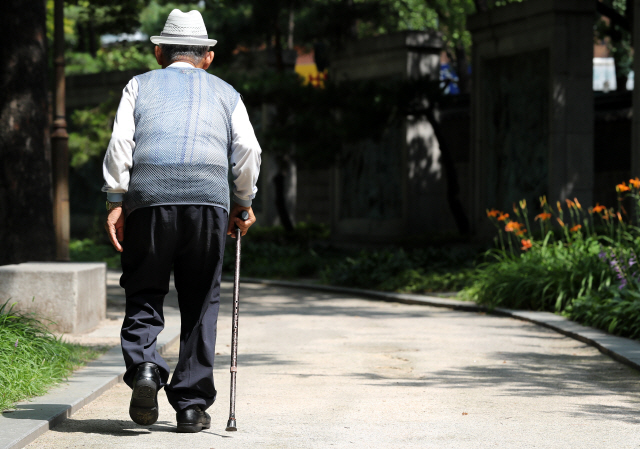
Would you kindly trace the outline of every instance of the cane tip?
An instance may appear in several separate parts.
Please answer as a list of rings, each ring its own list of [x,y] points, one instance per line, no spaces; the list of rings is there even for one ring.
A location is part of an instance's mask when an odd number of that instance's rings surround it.
[[[226,431],[237,431],[236,422],[236,420],[234,419],[229,419],[227,424]]]

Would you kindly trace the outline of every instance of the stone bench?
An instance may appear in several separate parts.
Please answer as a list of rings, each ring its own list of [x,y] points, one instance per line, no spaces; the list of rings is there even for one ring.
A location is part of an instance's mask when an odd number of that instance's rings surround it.
[[[0,305],[9,300],[9,304],[16,303],[15,308],[25,312],[34,312],[41,318],[53,321],[49,327],[53,332],[78,333],[88,331],[97,326],[100,321],[106,317],[106,264],[102,263],[33,262],[0,266]]]

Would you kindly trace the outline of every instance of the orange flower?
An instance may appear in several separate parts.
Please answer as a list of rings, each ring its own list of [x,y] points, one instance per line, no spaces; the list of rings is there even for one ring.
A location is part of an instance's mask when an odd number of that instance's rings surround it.
[[[633,186],[634,188],[639,189],[640,187],[640,180],[637,176],[635,179],[631,179],[629,180],[629,184]]]
[[[574,201],[577,208],[581,210],[582,209],[581,205],[576,197],[575,199],[574,197]]]
[[[505,231],[508,232],[520,231],[521,229],[521,224],[517,222],[508,222],[505,227]]]
[[[583,227],[579,224],[576,225],[571,228],[570,229],[571,232],[575,232],[581,229]]]
[[[524,240],[521,240],[522,246],[521,248],[524,252],[532,247],[532,243],[531,240],[527,239],[522,239]]]
[[[557,218],[558,223],[563,227],[565,226],[564,222],[559,218]]]
[[[539,200],[540,200],[540,206],[543,207],[547,204],[547,200],[546,196],[541,196]]]
[[[508,217],[509,219],[509,214],[502,213],[500,216],[498,216],[497,220],[500,221],[505,221]]]
[[[598,213],[600,213],[606,210],[605,206],[599,205],[599,203],[598,202],[594,208],[593,207],[593,212]]]
[[[630,190],[630,188],[631,187],[627,186],[625,182],[622,183],[617,185],[616,188],[617,192],[621,193]]]
[[[622,217],[620,213],[621,212],[617,212],[617,214],[616,214],[619,221],[622,222]]]
[[[571,208],[575,206],[575,203],[569,199],[564,200],[566,201],[568,208]]]
[[[535,217],[535,220],[540,220],[545,221],[551,218],[553,216],[549,213],[544,212],[539,214]]]
[[[487,210],[487,216],[490,217],[496,217],[501,214],[501,212],[495,209],[491,209],[493,210]]]
[[[517,232],[516,233],[517,236],[520,237],[524,235],[527,231],[527,229],[523,229],[525,228],[522,229]]]

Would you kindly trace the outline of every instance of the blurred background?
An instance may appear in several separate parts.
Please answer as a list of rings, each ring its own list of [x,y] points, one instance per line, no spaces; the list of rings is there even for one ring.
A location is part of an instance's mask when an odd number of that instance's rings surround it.
[[[633,99],[634,79],[633,36],[638,29],[633,0],[278,0],[171,2],[160,0],[86,0],[31,2],[12,0],[3,16],[3,60],[0,120],[0,265],[36,260],[104,260],[117,269],[120,257],[109,247],[103,228],[105,212],[101,167],[123,86],[135,75],[158,68],[148,36],[160,33],[172,8],[201,11],[210,37],[218,40],[211,72],[233,85],[243,96],[263,151],[263,164],[254,209],[259,220],[247,245],[250,276],[329,278],[336,282],[366,285],[370,280],[338,280],[355,263],[359,275],[385,264],[402,273],[408,266],[435,273],[439,264],[456,268],[452,276],[472,264],[476,254],[489,245],[494,234],[485,213],[488,208],[510,210],[515,202],[525,198],[535,213],[541,195],[552,201],[577,198],[586,205],[616,203],[615,184],[637,172]],[[448,278],[434,289],[455,290],[461,286]]]

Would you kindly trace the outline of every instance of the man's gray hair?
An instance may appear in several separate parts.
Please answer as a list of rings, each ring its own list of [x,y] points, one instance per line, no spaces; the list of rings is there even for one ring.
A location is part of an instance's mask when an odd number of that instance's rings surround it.
[[[159,44],[165,59],[169,64],[179,60],[187,60],[196,65],[199,64],[209,50],[209,46],[195,46],[179,45]]]

